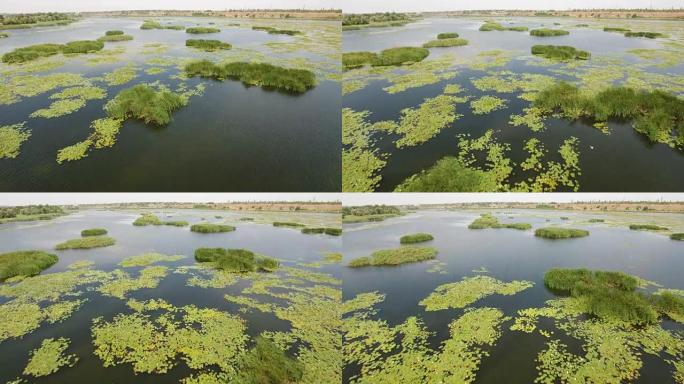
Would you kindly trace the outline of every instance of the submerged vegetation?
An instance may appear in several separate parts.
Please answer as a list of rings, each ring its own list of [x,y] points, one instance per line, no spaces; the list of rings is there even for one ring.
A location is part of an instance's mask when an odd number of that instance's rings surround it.
[[[426,298],[420,301],[419,305],[424,306],[426,311],[435,311],[453,308],[463,308],[485,297],[496,294],[503,295],[513,295],[532,287],[533,283],[529,281],[512,281],[508,283],[498,280],[489,276],[478,275],[473,277],[465,277],[459,282],[443,284],[439,286]]]
[[[277,260],[243,249],[205,248],[198,248],[195,252],[195,258],[198,262],[205,263],[211,263],[212,266],[223,271],[240,273],[249,272],[254,272],[258,270],[268,272],[272,272],[278,269],[280,264]]]
[[[244,84],[258,86],[296,93],[303,93],[316,85],[316,78],[313,72],[303,69],[294,69],[286,68],[264,63],[233,62],[222,64],[215,64],[210,61],[203,60],[189,63],[184,67],[185,73],[190,77],[196,76],[218,80],[231,79],[241,80]]]
[[[228,50],[232,48],[232,45],[218,40],[191,39],[187,39],[185,45],[188,47],[199,49],[209,52],[220,50]]]
[[[114,245],[116,241],[112,238],[107,236],[91,236],[89,237],[83,237],[78,239],[74,239],[68,240],[62,243],[57,244],[55,247],[56,250],[79,249],[88,249],[93,248],[110,246]]]
[[[236,228],[234,226],[217,224],[205,223],[198,224],[193,224],[190,228],[191,232],[206,233],[213,233],[228,232],[235,231]]]
[[[427,233],[414,233],[416,234],[405,235],[400,238],[400,243],[403,244],[407,244],[423,242],[430,241],[434,239],[434,238],[431,234]]]
[[[531,54],[542,56],[549,59],[564,61],[577,59],[582,60],[588,60],[591,56],[590,52],[579,50],[571,46],[540,45],[534,45],[531,49]]]
[[[425,247],[405,246],[400,248],[380,250],[373,252],[370,256],[353,259],[348,265],[350,267],[381,266],[391,266],[428,260],[436,258],[437,250],[431,247]]]
[[[1,282],[13,277],[20,276],[26,277],[35,275],[55,264],[58,260],[57,256],[41,251],[31,250],[25,251],[18,251],[0,254],[0,282]]]
[[[556,239],[573,238],[584,237],[589,235],[589,231],[585,230],[569,228],[555,227],[548,227],[535,230],[535,236],[540,237],[551,239]]]
[[[603,90],[592,96],[588,96],[581,92],[578,87],[565,82],[560,82],[555,85],[542,91],[534,101],[534,106],[544,114],[558,113],[565,118],[575,120],[583,117],[592,118],[598,122],[604,122],[612,118],[634,120],[633,126],[635,130],[647,136],[650,141],[670,144],[672,146],[684,146],[684,100],[674,95],[658,90],[649,91],[645,90],[637,90],[627,87],[611,87]]]
[[[542,29],[538,29],[530,30],[530,35],[533,36],[543,37],[568,35],[570,31],[555,29],[540,28]]]
[[[504,224],[499,222],[498,219],[490,214],[482,214],[479,218],[475,219],[468,227],[470,229],[505,228],[515,229],[522,230],[528,230],[532,228],[531,224],[527,223],[508,223]]]

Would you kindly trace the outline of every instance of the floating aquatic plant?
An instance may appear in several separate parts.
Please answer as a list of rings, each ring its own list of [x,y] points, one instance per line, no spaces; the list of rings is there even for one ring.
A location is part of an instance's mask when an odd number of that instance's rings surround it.
[[[70,342],[68,338],[50,338],[42,341],[41,346],[31,352],[31,357],[23,372],[26,375],[30,375],[36,377],[46,376],[56,372],[63,367],[71,367],[75,365],[78,360],[78,356],[65,354]]]
[[[506,104],[506,100],[493,96],[485,95],[478,99],[471,101],[470,104],[473,114],[478,115],[486,114],[499,109],[505,108]]]
[[[59,117],[70,114],[77,111],[86,105],[86,100],[79,98],[73,98],[71,99],[66,99],[58,100],[52,103],[49,107],[45,109],[41,109],[37,110],[30,114],[30,117],[37,118],[37,117],[48,118],[52,118]]]
[[[168,274],[168,268],[164,266],[149,266],[140,270],[138,277],[134,278],[127,273],[121,270],[115,270],[110,273],[109,279],[96,289],[104,295],[125,299],[128,293],[142,289],[146,289],[156,288],[161,280]]]
[[[161,262],[172,262],[180,260],[186,257],[185,256],[179,255],[166,255],[158,253],[145,253],[139,255],[131,256],[127,257],[120,262],[119,261],[119,265],[125,268],[128,267],[132,267],[147,266]]]
[[[458,282],[439,285],[428,297],[420,301],[420,305],[425,307],[425,311],[434,311],[452,308],[463,308],[485,297],[496,294],[503,295],[513,295],[518,293],[533,286],[533,282],[515,280],[507,283],[488,276],[480,275],[465,278]]]
[[[31,135],[30,131],[25,128],[25,123],[21,123],[17,124],[5,126],[0,126],[0,159],[5,158],[15,158],[19,155],[21,146],[25,141],[29,139]]]

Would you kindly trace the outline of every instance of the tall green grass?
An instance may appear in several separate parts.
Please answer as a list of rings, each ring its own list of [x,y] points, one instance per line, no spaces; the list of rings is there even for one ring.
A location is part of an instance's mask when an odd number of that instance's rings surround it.
[[[81,236],[83,237],[104,235],[108,233],[106,229],[102,228],[93,228],[91,229],[86,229],[81,231]]]
[[[432,48],[445,47],[464,46],[468,44],[468,40],[460,38],[446,38],[442,39],[433,40],[423,44],[423,48]]]
[[[92,236],[90,237],[84,237],[77,239],[73,239],[57,244],[55,248],[56,250],[79,249],[87,249],[99,247],[104,247],[114,245],[116,241],[113,238],[105,236]]]
[[[541,29],[535,29],[530,31],[530,36],[545,37],[559,36],[568,35],[569,31],[564,30],[552,29],[543,28]]]
[[[548,227],[544,228],[540,228],[535,231],[535,236],[540,237],[551,239],[558,239],[573,238],[584,237],[589,235],[589,231],[578,229],[569,228],[553,227]]]
[[[269,272],[276,270],[279,266],[279,262],[275,259],[260,255],[248,250],[242,249],[206,248],[199,248],[195,250],[195,259],[199,262],[206,262],[211,263],[215,268],[230,272],[253,272],[259,270]]]
[[[589,52],[577,49],[573,47],[569,46],[541,45],[533,45],[530,52],[535,55],[539,55],[551,59],[563,61],[578,59],[581,60],[587,60],[592,56]]]
[[[414,233],[416,234],[405,235],[400,238],[400,243],[403,244],[410,244],[430,241],[434,239],[434,238],[431,234],[427,233]]]
[[[633,224],[629,225],[629,230],[650,230],[654,231],[669,230],[667,229],[669,228],[656,225],[646,224]]]
[[[190,39],[186,40],[186,46],[189,47],[199,49],[206,51],[227,50],[232,48],[232,45],[228,43],[222,42],[218,40],[191,39]]]
[[[220,29],[216,28],[206,27],[191,27],[186,29],[186,33],[195,34],[201,34],[216,33],[220,32]]]
[[[216,233],[236,231],[234,226],[217,224],[205,223],[195,224],[190,227],[191,232],[206,233]]]
[[[17,276],[30,276],[35,275],[55,264],[58,260],[58,256],[41,251],[33,250],[28,250],[24,251],[18,251],[0,254],[0,282],[4,281],[9,278]]]
[[[185,66],[184,70],[187,75],[191,77],[196,76],[217,79],[215,80],[232,79],[239,80],[248,85],[253,85],[295,93],[302,93],[315,86],[316,82],[314,73],[310,71],[302,69],[290,69],[264,63],[233,62],[224,64],[215,64],[206,60],[190,62]]]
[[[437,249],[430,247],[405,246],[400,248],[379,250],[372,253],[370,256],[358,258],[351,261],[348,266],[350,267],[381,266],[393,266],[408,263],[416,262],[433,259],[437,256]]]
[[[109,117],[121,120],[125,120],[131,118],[141,120],[148,124],[153,124],[161,126],[169,124],[171,120],[171,115],[174,110],[178,109],[186,104],[187,100],[180,95],[169,90],[163,89],[157,91],[153,88],[144,84],[139,84],[130,88],[120,91],[115,98],[111,100],[105,105],[105,109]]]

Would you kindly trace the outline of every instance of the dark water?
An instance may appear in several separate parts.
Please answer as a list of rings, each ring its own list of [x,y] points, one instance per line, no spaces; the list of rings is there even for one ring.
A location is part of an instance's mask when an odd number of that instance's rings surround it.
[[[684,268],[683,245],[662,235],[626,229],[626,225],[611,228],[605,224],[578,224],[574,226],[590,230],[591,234],[586,238],[558,241],[536,238],[532,231],[505,230],[470,230],[466,227],[482,212],[452,212],[421,211],[402,217],[390,219],[379,225],[357,224],[345,225],[344,253],[346,260],[368,255],[375,250],[398,247],[400,235],[426,231],[435,237],[434,241],[423,244],[435,247],[440,252],[436,259],[447,264],[443,268],[448,274],[428,273],[431,264],[417,263],[394,267],[343,269],[342,274],[344,300],[349,299],[360,293],[374,291],[386,294],[386,300],[374,307],[378,309],[377,317],[386,320],[391,327],[401,323],[409,316],[418,316],[435,335],[429,341],[435,348],[449,336],[448,324],[463,313],[463,308],[426,312],[418,303],[440,285],[476,275],[472,270],[484,267],[489,271],[488,275],[503,281],[526,280],[534,282],[535,286],[512,296],[493,295],[477,301],[471,307],[498,307],[508,316],[514,316],[519,309],[544,306],[544,301],[558,297],[544,287],[543,276],[545,271],[555,267],[599,269],[621,271],[659,283],[667,288],[684,289],[681,273]],[[547,339],[535,333],[531,334],[509,331],[504,325],[502,337],[483,360],[477,375],[476,383],[532,383],[536,377],[535,358],[546,346]],[[572,220],[605,217],[608,222],[612,216],[597,214],[587,215],[557,211],[536,211],[512,210],[504,213],[492,212],[504,222],[529,222],[535,227],[561,223],[560,216],[569,216]],[[644,358],[644,365],[640,372],[640,383],[672,383],[671,367],[660,360]],[[681,227],[684,223],[684,215],[661,214]],[[684,330],[684,326],[665,319],[663,328]],[[345,382],[353,375],[359,373],[352,367],[346,367]],[[576,341],[570,347],[580,347]],[[563,335],[556,332],[554,337]]]
[[[297,95],[244,86],[238,81],[217,82],[195,79],[187,81],[191,87],[201,82],[207,85],[205,95],[191,97],[189,104],[174,113],[172,122],[164,128],[148,126],[138,121],[129,120],[124,123],[114,147],[91,151],[85,159],[57,164],[55,155],[59,149],[85,139],[91,133],[90,122],[105,116],[102,106],[119,91],[139,83],[160,81],[173,88],[179,81],[168,77],[179,72],[175,67],[168,67],[166,72],[155,75],[145,75],[146,61],[157,56],[178,61],[192,56],[217,60],[215,56],[186,48],[185,40],[189,38],[217,39],[231,43],[235,49],[251,49],[276,57],[321,61],[326,59],[314,53],[303,51],[274,55],[262,43],[295,41],[290,36],[272,35],[247,28],[226,27],[221,25],[233,21],[226,19],[186,18],[164,19],[164,24],[206,25],[213,20],[222,32],[208,35],[194,35],[172,30],[139,30],[143,19],[85,19],[69,26],[10,31],[10,37],[2,40],[0,54],[22,46],[52,42],[59,43],[102,36],[106,30],[119,29],[134,36],[133,42],[106,43],[105,50],[120,45],[128,48],[118,63],[89,66],[74,58],[52,72],[82,73],[87,77],[94,77],[131,63],[138,65],[138,77],[125,85],[109,87],[107,100],[90,100],[85,107],[75,113],[54,119],[30,118],[29,114],[50,104],[49,93],[23,99],[20,103],[0,106],[0,126],[25,121],[33,136],[23,144],[18,158],[0,160],[0,191],[335,191],[340,190],[341,168],[341,137],[340,82],[326,80],[323,73],[317,74],[319,85],[303,94]],[[158,42],[170,45],[169,51],[156,55],[135,54],[143,45]],[[300,27],[330,26],[328,22],[301,22]]]
[[[424,99],[440,95],[446,84],[458,83],[465,91],[460,94],[478,98],[486,94],[497,96],[508,100],[507,107],[484,115],[472,115],[469,103],[456,104],[456,113],[464,115],[427,142],[416,146],[396,149],[390,135],[378,134],[376,146],[383,153],[389,153],[387,165],[380,172],[382,180],[377,191],[391,191],[406,178],[431,166],[441,158],[458,154],[458,134],[470,134],[474,139],[492,128],[498,141],[512,145],[508,157],[518,164],[529,155],[523,151],[523,144],[532,137],[538,138],[549,152],[545,160],[561,160],[557,150],[564,140],[573,136],[579,139],[578,149],[582,173],[578,178],[581,191],[608,192],[663,192],[684,190],[684,152],[659,143],[650,143],[646,137],[634,131],[630,122],[609,121],[610,135],[605,135],[592,126],[592,122],[549,118],[545,120],[546,129],[542,132],[533,132],[525,126],[514,127],[508,124],[510,114],[520,114],[530,103],[517,98],[517,93],[480,92],[471,84],[470,79],[485,76],[486,72],[455,67],[458,73],[456,78],[390,95],[381,89],[389,85],[385,80],[373,81],[364,89],[344,95],[342,105],[357,111],[368,110],[373,114],[367,119],[371,122],[391,119],[398,121],[401,109],[418,106]],[[519,51],[520,59],[515,59],[502,68],[494,68],[494,72],[502,70],[518,73],[535,73],[565,78],[548,71],[558,67],[536,67],[525,64],[533,44],[569,45],[592,52],[594,57],[605,55],[621,55],[630,49],[641,48],[655,49],[660,47],[659,42],[647,39],[630,39],[618,34],[572,26],[586,21],[559,19],[561,26],[553,26],[554,19],[522,18],[509,25],[524,25],[533,28],[542,27],[570,29],[571,33],[566,36],[542,38],[530,36],[528,32],[481,32],[477,30],[483,21],[475,19],[428,19],[399,28],[385,28],[343,32],[343,51],[369,50],[374,51],[397,46],[418,46],[442,32],[456,32],[469,41],[469,46],[431,50],[432,58],[448,53],[467,58],[474,57],[480,52],[495,49]],[[666,69],[649,68],[649,71],[684,75],[684,65]],[[509,180],[513,183],[527,179],[528,175],[517,168]]]
[[[245,248],[255,252],[286,260],[283,265],[294,266],[295,262],[320,261],[323,251],[339,252],[342,239],[323,235],[302,235],[300,231],[244,222],[239,223],[235,232],[220,234],[201,234],[190,232],[188,227],[181,228],[164,226],[136,227],[130,224],[137,217],[137,213],[86,211],[48,222],[4,224],[0,229],[0,253],[22,249],[41,249],[52,250],[57,243],[80,236],[80,231],[85,228],[100,227],[108,229],[109,235],[118,241],[114,246],[85,250],[54,251],[59,257],[59,262],[42,273],[63,272],[68,265],[78,260],[90,260],[95,262],[95,269],[112,271],[123,258],[149,252],[187,256],[180,261],[157,263],[169,267],[169,274],[162,280],[157,288],[140,290],[128,293],[127,297],[143,300],[161,298],[176,306],[193,305],[202,308],[212,308],[237,314],[245,320],[248,334],[253,338],[265,330],[288,331],[290,327],[288,322],[276,318],[273,314],[256,311],[238,313],[238,306],[223,299],[225,294],[239,295],[245,285],[241,283],[222,289],[191,287],[185,285],[189,276],[171,273],[176,266],[196,264],[192,256],[197,247]],[[0,343],[0,381],[5,382],[20,376],[29,358],[29,351],[39,347],[43,339],[53,337],[66,337],[72,339],[68,352],[78,355],[79,361],[75,367],[62,369],[48,376],[30,380],[37,383],[105,382],[110,383],[168,383],[190,376],[191,372],[183,362],[164,375],[152,374],[134,374],[130,364],[122,364],[115,367],[103,368],[100,360],[94,353],[90,331],[92,319],[101,316],[108,321],[120,312],[130,313],[125,300],[103,296],[96,292],[85,292],[83,298],[89,299],[72,316],[57,324],[43,324],[35,331],[19,339],[10,339]],[[178,211],[166,210],[158,216],[165,219],[168,213],[174,220],[186,220],[193,223],[205,218],[207,222],[221,222],[213,217],[218,214],[225,218],[234,217],[235,213],[211,211]],[[338,277],[338,265],[324,265],[316,272],[329,273]],[[134,274],[138,268],[124,268]]]

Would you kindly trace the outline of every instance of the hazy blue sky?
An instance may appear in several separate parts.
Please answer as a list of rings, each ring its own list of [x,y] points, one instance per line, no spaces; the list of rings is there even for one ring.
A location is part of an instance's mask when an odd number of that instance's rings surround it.
[[[440,0],[347,0],[338,0],[343,3],[342,12],[353,13],[387,11],[428,11],[432,10],[497,9],[554,9],[603,8],[682,8],[684,3],[680,0],[560,0],[556,1],[542,0],[488,0],[468,1],[458,0],[454,1]]]
[[[212,9],[216,10],[231,9],[240,9],[244,8],[253,9],[277,8],[281,9],[298,8],[315,9],[339,7],[345,0],[231,0],[227,1],[215,0],[0,0],[0,13],[32,12],[39,11],[88,11],[144,9]]]
[[[472,202],[532,202],[536,203],[553,202],[598,201],[652,201],[656,200],[677,201],[684,201],[684,193],[364,193],[346,193],[342,195],[342,205],[353,205],[386,204],[390,205],[413,204],[455,203]]]
[[[245,201],[340,201],[340,194],[336,193],[0,193],[0,206],[24,205],[33,204],[80,204],[103,203],[134,202],[220,202]]]

